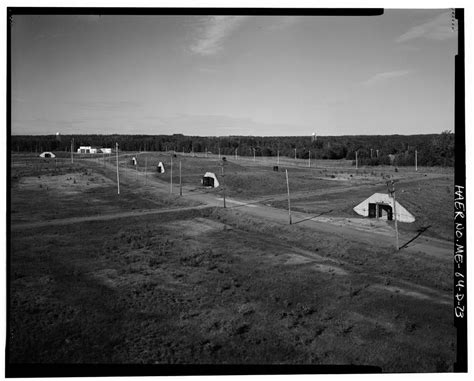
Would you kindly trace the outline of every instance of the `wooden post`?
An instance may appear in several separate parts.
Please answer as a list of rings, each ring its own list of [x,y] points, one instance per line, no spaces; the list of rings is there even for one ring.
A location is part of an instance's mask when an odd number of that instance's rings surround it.
[[[173,181],[172,169],[173,167],[172,156],[171,156],[170,173],[170,193],[172,193]]]
[[[396,246],[397,252],[399,249],[399,238],[397,221],[396,204],[395,188],[393,188],[393,192],[394,210],[394,219],[395,223],[396,239]]]
[[[415,171],[417,171],[417,150],[415,150]]]
[[[277,150],[277,165],[279,165],[279,150]]]
[[[286,177],[287,188],[288,198],[288,205],[289,221],[290,226],[292,223],[291,213],[290,200],[290,195],[289,184],[288,173],[287,169],[285,169]]]
[[[219,146],[218,148],[218,155],[219,161],[221,159],[220,148]]]
[[[226,201],[225,184],[225,178],[224,165],[224,161],[222,164],[221,171],[222,175],[223,191],[223,200],[224,208],[226,208]]]
[[[256,159],[255,154],[256,151],[254,147],[253,150],[254,163]]]
[[[396,181],[392,180],[389,183],[387,180],[387,184],[388,190],[393,199],[393,211],[395,228],[396,236],[396,249],[398,252],[399,248],[399,236],[398,231],[397,216],[396,209],[395,182]]]
[[[180,196],[182,196],[182,178],[181,163],[181,159],[179,162],[179,182]]]
[[[136,158],[135,159],[136,176],[136,181],[138,181],[138,162]]]
[[[235,160],[237,160],[237,147],[235,150]]]
[[[296,150],[298,149],[294,148],[295,154],[295,161],[297,159],[296,152]]]
[[[311,165],[311,160],[310,162],[311,156],[311,151],[309,151],[308,162],[308,167],[312,166]]]
[[[74,138],[72,138],[71,143],[71,164],[73,164],[73,158],[74,142]]]
[[[147,185],[147,158],[145,155],[145,185]]]
[[[355,151],[355,155],[356,169],[358,169],[358,151]]]
[[[120,194],[120,190],[119,173],[119,169],[118,152],[118,144],[116,141],[116,161],[117,179],[117,190],[118,194]]]

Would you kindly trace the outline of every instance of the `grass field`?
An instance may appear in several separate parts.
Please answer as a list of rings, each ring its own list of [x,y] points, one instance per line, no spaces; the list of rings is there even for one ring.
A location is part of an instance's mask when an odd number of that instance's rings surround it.
[[[117,196],[113,161],[105,168],[101,162],[75,161],[74,165],[64,162],[59,166],[26,158],[12,162],[12,227],[9,277],[10,285],[9,359],[13,363],[104,363],[191,364],[195,363],[228,364],[351,364],[380,366],[384,372],[452,372],[455,355],[455,332],[452,322],[452,258],[432,257],[425,253],[397,252],[390,245],[370,245],[349,239],[336,230],[330,235],[304,225],[287,225],[246,214],[245,210],[216,208],[174,211],[167,209],[198,206],[198,202],[185,193],[183,197],[167,193],[167,174],[150,173],[145,186],[140,159],[140,177],[134,178],[134,167],[128,166],[126,157],[121,157],[122,191]],[[323,200],[309,195],[295,200],[294,207],[314,213],[330,206],[334,216],[353,216],[350,209],[365,197],[367,189],[379,189],[371,183],[383,181],[381,173],[337,171],[288,167],[296,191],[306,192],[316,188],[334,192],[325,194]],[[450,208],[449,174],[429,181],[410,179],[411,171],[406,182],[400,184],[400,202],[423,216],[418,226],[432,224],[432,231],[449,239],[445,210]],[[286,192],[284,172],[273,172],[269,166],[230,162],[225,169],[229,195],[244,198],[269,196],[278,207],[278,195]],[[112,219],[23,228],[14,226],[21,223],[143,210],[164,210],[163,214],[130,216]],[[182,158],[184,185],[197,188],[204,171],[219,169],[216,159]],[[149,154],[147,164],[159,160],[162,156]]]
[[[416,219],[414,223],[399,223],[400,231],[415,233],[421,229],[429,228],[423,233],[428,236],[439,237],[448,240],[453,240],[453,221],[452,201],[454,196],[453,187],[453,176],[446,175],[445,177],[433,178],[429,180],[417,179],[406,181],[397,185],[397,201],[413,214]],[[324,213],[326,215],[352,218],[359,217],[353,210],[354,206],[361,202],[374,193],[387,193],[387,186],[382,184],[372,184],[355,189],[349,185],[345,190],[334,193],[329,193],[322,195],[313,195],[295,200],[292,204],[292,209],[314,214]],[[287,208],[287,200],[271,202],[274,207]]]

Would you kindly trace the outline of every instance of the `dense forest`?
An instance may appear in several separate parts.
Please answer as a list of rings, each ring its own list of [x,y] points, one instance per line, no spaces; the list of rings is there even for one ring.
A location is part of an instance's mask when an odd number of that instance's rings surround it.
[[[71,141],[74,139],[74,151],[80,146],[114,148],[117,142],[121,151],[167,151],[203,153],[207,151],[215,154],[249,156],[285,156],[306,159],[311,155],[311,159],[340,159],[355,160],[356,150],[359,163],[363,165],[391,164],[401,166],[414,165],[415,150],[417,152],[418,166],[454,166],[454,134],[448,131],[438,134],[414,135],[367,135],[345,136],[303,136],[273,137],[239,136],[213,137],[175,135],[65,135],[61,136],[51,135],[15,135],[10,137],[10,150],[16,152],[71,151]]]

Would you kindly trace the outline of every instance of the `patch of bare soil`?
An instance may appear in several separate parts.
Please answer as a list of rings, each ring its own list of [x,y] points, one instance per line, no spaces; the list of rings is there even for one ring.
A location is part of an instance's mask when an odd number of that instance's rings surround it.
[[[60,194],[78,194],[82,193],[88,189],[92,189],[107,186],[115,185],[111,180],[97,173],[93,173],[92,171],[86,171],[84,172],[76,172],[56,175],[53,173],[46,175],[22,177],[18,183],[18,187],[19,191],[27,190],[27,191],[43,189]]]
[[[13,224],[42,222],[69,218],[95,216],[125,212],[185,206],[196,206],[201,203],[174,195],[159,193],[152,187],[139,184],[134,180],[122,179],[121,188],[121,193],[117,195],[117,183],[108,172],[100,167],[89,169],[79,167],[74,171],[57,171],[53,170],[33,176],[20,176],[12,185],[11,212],[11,220]]]

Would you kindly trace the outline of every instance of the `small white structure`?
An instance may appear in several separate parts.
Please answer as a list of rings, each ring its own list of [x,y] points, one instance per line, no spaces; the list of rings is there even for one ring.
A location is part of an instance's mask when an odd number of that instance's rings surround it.
[[[163,163],[161,162],[160,161],[157,167],[157,172],[160,173],[165,173],[165,169]]]
[[[131,164],[135,166],[137,165],[137,159],[134,157],[132,157]]]
[[[80,146],[77,151],[77,153],[86,154],[96,154],[97,152],[97,148],[89,146]]]
[[[352,209],[360,215],[367,217],[389,220],[393,220],[394,206],[394,198],[384,193],[375,193]],[[415,217],[407,210],[400,203],[396,202],[396,215],[397,221],[411,223],[415,221]]]
[[[217,187],[219,186],[219,183],[215,174],[207,171],[203,177],[202,182],[203,186],[216,188]]]
[[[90,146],[81,146],[77,149],[77,153],[86,154],[96,154],[100,153],[109,154],[113,153],[111,148],[101,148]]]
[[[39,156],[43,158],[54,158],[57,156],[51,152],[44,152],[39,155]]]

